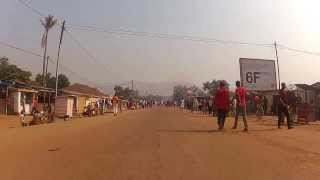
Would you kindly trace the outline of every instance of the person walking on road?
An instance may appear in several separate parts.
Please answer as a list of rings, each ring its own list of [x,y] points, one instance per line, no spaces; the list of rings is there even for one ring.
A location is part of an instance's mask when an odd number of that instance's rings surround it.
[[[114,116],[117,116],[118,114],[119,99],[116,95],[114,96],[113,96],[112,100],[113,110]]]
[[[183,99],[182,98],[180,106],[183,111],[184,111],[185,107],[185,100]]]
[[[236,84],[236,88],[237,86],[235,93],[237,102],[236,105],[237,105],[236,108],[235,122],[234,123],[233,129],[237,129],[238,119],[240,113],[242,113],[244,125],[245,126],[244,131],[247,132],[248,130],[248,126],[246,116],[246,91],[244,87],[242,87],[240,81],[237,81]]]
[[[279,93],[279,97],[278,112],[278,128],[281,129],[281,123],[282,123],[284,119],[283,118],[283,114],[285,115],[287,119],[287,123],[288,129],[293,129],[289,112],[288,97],[288,93],[286,88],[286,84],[284,83],[281,84],[281,89]]]
[[[229,109],[229,91],[225,88],[225,84],[224,82],[220,82],[220,86],[215,95],[215,104],[217,111],[218,118],[218,122],[219,130],[223,130],[227,113]]]

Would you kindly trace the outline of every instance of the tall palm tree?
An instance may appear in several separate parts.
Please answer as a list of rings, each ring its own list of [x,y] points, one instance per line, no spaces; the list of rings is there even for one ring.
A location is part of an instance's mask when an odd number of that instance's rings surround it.
[[[44,48],[43,65],[42,81],[43,84],[41,85],[45,86],[46,77],[45,70],[46,65],[47,51],[47,43],[49,30],[53,28],[57,23],[57,20],[51,15],[49,15],[43,19],[40,20],[41,23],[44,28],[44,32],[42,38],[41,47]]]

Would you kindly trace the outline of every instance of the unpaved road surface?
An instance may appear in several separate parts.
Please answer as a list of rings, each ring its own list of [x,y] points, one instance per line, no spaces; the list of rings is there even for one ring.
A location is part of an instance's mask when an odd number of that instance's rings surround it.
[[[199,179],[218,180],[299,180],[308,179],[313,180],[320,179],[320,125],[299,126],[292,130],[276,129],[274,119],[270,118],[263,121],[257,121],[252,118],[249,122],[250,128],[249,133],[242,133],[242,129],[231,130],[233,119],[228,119],[225,131],[221,132],[216,131],[217,127],[215,118],[172,109],[157,108],[131,112],[126,112],[116,117],[110,115],[78,119],[60,123],[23,128],[0,128],[0,180],[161,180],[195,180]]]

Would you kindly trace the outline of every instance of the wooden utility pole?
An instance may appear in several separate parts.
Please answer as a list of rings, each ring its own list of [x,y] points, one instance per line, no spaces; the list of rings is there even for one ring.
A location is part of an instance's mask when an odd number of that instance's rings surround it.
[[[47,51],[47,47],[46,46],[48,45],[45,45],[44,49],[43,64],[42,79],[42,86],[45,86],[45,69],[46,65]],[[45,36],[47,42],[47,33]]]
[[[133,80],[131,82],[131,89],[133,90],[134,89]]]
[[[7,117],[8,114],[8,108],[9,94],[9,87],[8,86],[10,85],[7,85],[6,88],[6,100],[5,98],[6,102],[5,113]]]
[[[48,68],[49,58],[51,57],[47,56],[46,62],[46,66],[44,79],[45,79],[44,87],[47,87],[47,83],[48,79],[47,80],[48,76]]]
[[[61,31],[59,45],[58,50],[58,54],[56,64],[56,81],[55,88],[56,98],[58,95],[58,79],[59,81],[58,76],[59,66],[59,62],[61,47],[63,36],[63,35],[65,28],[65,22],[64,20],[62,26]]]
[[[280,71],[279,62],[278,53],[276,40],[274,43],[275,51],[277,65],[278,79],[278,87],[280,90],[281,86]]]
[[[56,76],[55,90],[55,94],[54,109],[54,115],[55,117],[56,109],[56,99],[58,95],[58,85],[59,77],[58,79],[59,75],[58,77],[59,71],[59,64],[60,54],[61,48],[63,37],[63,36],[65,29],[65,21],[64,19],[61,29],[60,39],[59,43],[58,52],[56,64],[56,71],[55,78]]]

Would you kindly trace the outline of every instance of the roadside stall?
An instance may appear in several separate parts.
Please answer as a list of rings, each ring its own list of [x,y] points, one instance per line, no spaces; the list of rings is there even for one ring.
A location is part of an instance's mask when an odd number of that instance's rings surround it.
[[[315,106],[316,98],[316,89],[309,85],[303,84],[297,84],[293,85],[290,85],[288,89],[289,89],[289,95],[290,113],[293,114],[296,112],[296,118],[294,117],[291,119],[295,120],[295,118],[298,123],[306,123],[311,122],[316,120],[316,110]]]
[[[60,96],[56,97],[56,105],[55,114],[57,117],[64,118],[69,118],[73,117],[73,112],[76,111],[75,100],[76,96],[69,95],[67,96]]]

